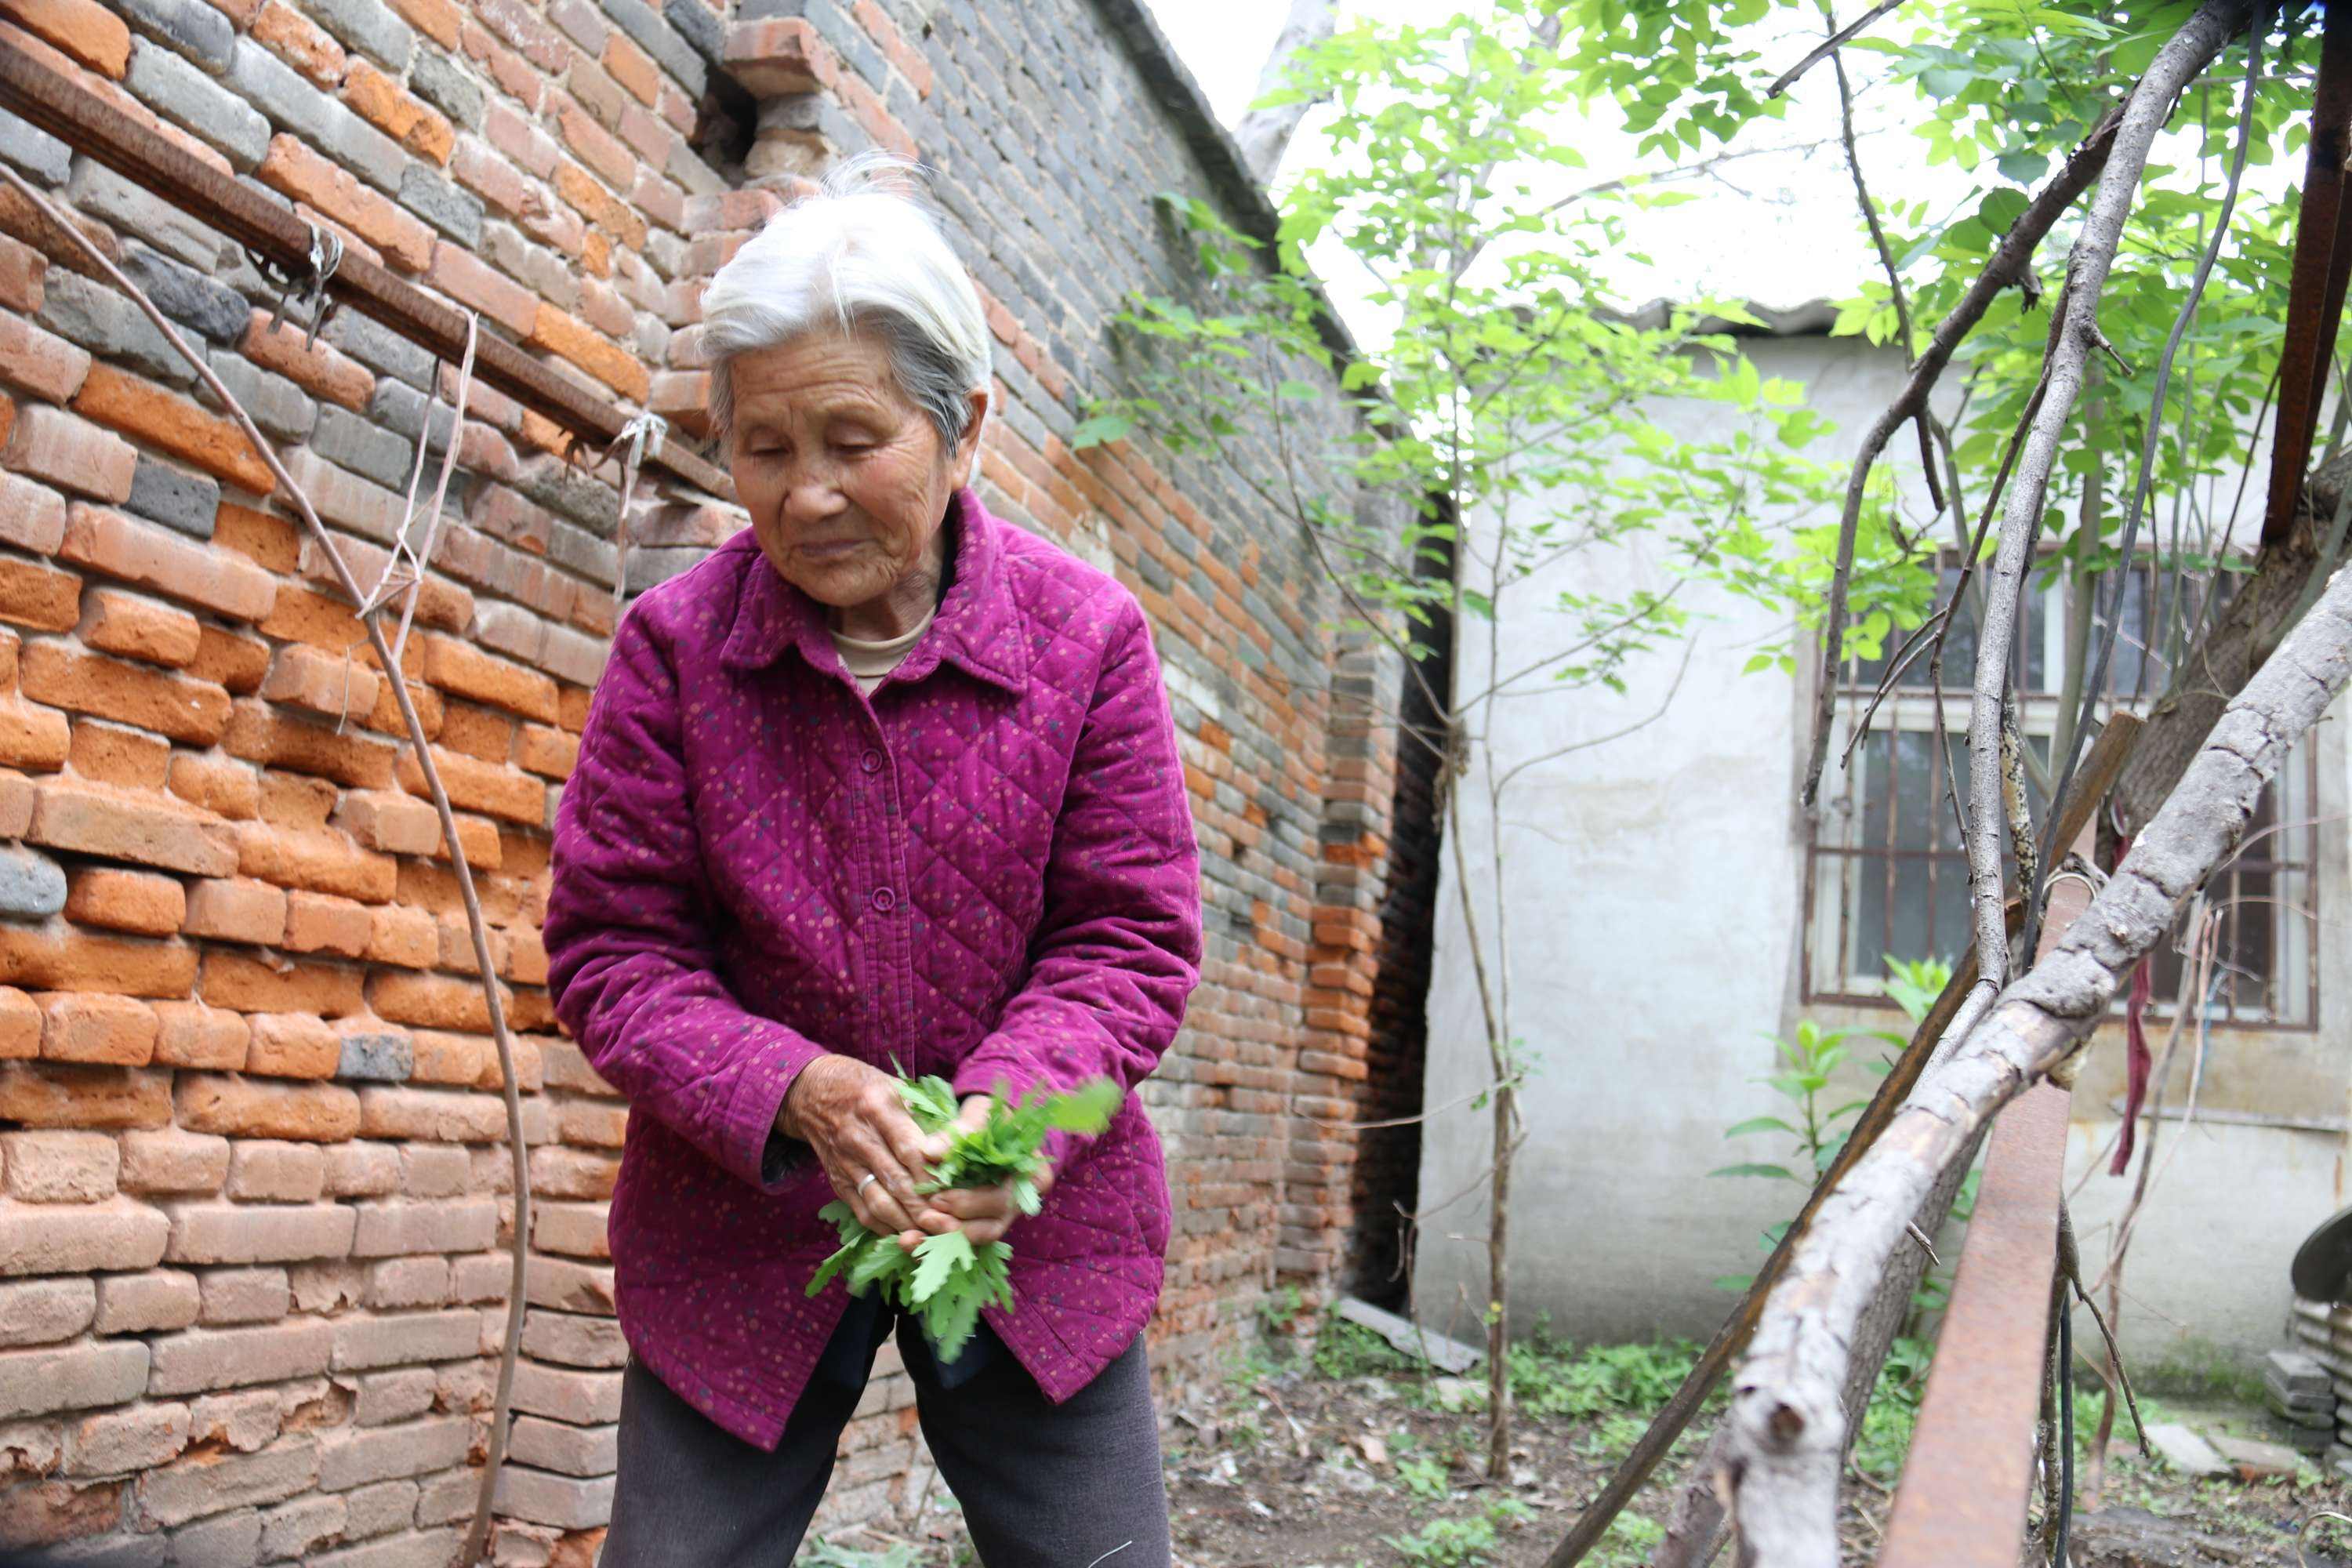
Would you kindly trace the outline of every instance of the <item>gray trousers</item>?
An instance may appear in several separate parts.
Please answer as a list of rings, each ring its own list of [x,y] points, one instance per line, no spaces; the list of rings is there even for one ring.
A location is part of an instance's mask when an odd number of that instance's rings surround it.
[[[1052,1405],[1009,1352],[991,1342],[977,1372],[949,1387],[933,1365],[913,1320],[899,1320],[897,1331],[916,1394],[920,1426],[943,1479],[963,1507],[967,1529],[986,1568],[1170,1568],[1171,1550],[1164,1478],[1143,1336],[1062,1405]],[[772,1453],[743,1441],[708,1420],[633,1358],[624,1378],[615,1494],[601,1568],[782,1568],[793,1561],[834,1469],[837,1440],[856,1408],[892,1313],[850,1312],[795,1406]],[[983,1323],[973,1343],[994,1337]]]

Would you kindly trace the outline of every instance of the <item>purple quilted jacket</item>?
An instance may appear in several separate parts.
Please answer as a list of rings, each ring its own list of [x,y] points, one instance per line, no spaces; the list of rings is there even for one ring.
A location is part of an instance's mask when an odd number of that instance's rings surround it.
[[[827,1051],[949,1078],[960,1093],[1071,1085],[1108,1074],[1130,1089],[1151,1072],[1179,1027],[1201,952],[1199,869],[1186,790],[1148,623],[1133,595],[1108,575],[996,519],[961,489],[949,511],[953,575],[932,627],[868,700],[842,667],[819,609],[772,570],[748,531],[633,605],[618,628],[559,813],[545,938],[559,1014],[591,1061],[633,1104],[609,1227],[621,1323],[633,1350],[666,1384],[731,1433],[772,1447],[847,1301],[838,1284],[808,1300],[803,1289],[836,1240],[817,1212],[833,1195],[809,1148],[772,1131],[794,1074]],[[1131,1096],[1098,1139],[1053,1135],[1058,1178],[1041,1213],[1012,1226],[1013,1304],[986,1320],[1052,1400],[1067,1399],[1127,1347],[1149,1319],[1161,1282],[1171,1207],[1161,1150],[1140,1102]]]

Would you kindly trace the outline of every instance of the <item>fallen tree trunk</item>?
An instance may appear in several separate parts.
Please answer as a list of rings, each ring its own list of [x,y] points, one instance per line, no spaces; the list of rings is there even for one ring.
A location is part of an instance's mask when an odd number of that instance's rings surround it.
[[[1837,1488],[1845,1443],[1841,1394],[1857,1325],[1922,1199],[1997,1111],[2074,1052],[2103,1017],[2131,968],[2163,938],[2187,901],[2235,848],[2288,748],[2313,726],[2352,675],[2352,573],[2337,573],[2310,612],[2233,700],[2105,887],[2048,955],[2005,992],[1949,1060],[1931,1068],[1897,1120],[1829,1199],[1771,1300],[1735,1383],[1722,1477],[1740,1533],[1743,1568],[1825,1568],[1837,1563]]]
[[[2336,568],[2342,552],[2327,553],[2326,535],[2352,479],[2352,452],[2323,464],[2305,482],[2305,500],[2286,537],[2262,549],[2231,598],[2180,661],[2166,691],[2149,710],[2145,731],[2116,788],[2116,805],[2121,832],[2135,834],[2150,820],[2179,781],[2225,706],[2278,647],[2315,580]]]

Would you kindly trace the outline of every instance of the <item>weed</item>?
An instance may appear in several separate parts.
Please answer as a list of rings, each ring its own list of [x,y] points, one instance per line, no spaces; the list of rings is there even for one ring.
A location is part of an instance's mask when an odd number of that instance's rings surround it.
[[[1697,1348],[1687,1341],[1591,1347],[1580,1352],[1566,1342],[1556,1340],[1540,1330],[1511,1347],[1509,1352],[1513,1397],[1530,1415],[1580,1416],[1618,1411],[1653,1412],[1672,1395],[1694,1365]]]
[[[804,1544],[797,1561],[812,1568],[919,1568],[919,1561],[910,1546],[896,1544],[879,1551],[866,1551],[831,1542],[822,1538],[814,1538]]]
[[[1595,1546],[1589,1560],[1593,1568],[1638,1568],[1648,1562],[1653,1552],[1665,1538],[1664,1527],[1631,1510],[1620,1513]]]
[[[1285,1285],[1261,1298],[1254,1308],[1262,1331],[1270,1336],[1286,1333],[1295,1326],[1296,1321],[1305,1310],[1305,1300],[1300,1289],[1292,1285]]]
[[[1318,1331],[1314,1356],[1315,1368],[1322,1375],[1339,1382],[1362,1375],[1421,1372],[1422,1363],[1403,1354],[1372,1331],[1346,1319],[1328,1315]]]
[[[1449,1466],[1441,1458],[1429,1455],[1415,1455],[1398,1458],[1395,1465],[1397,1479],[1416,1496],[1430,1500],[1441,1499],[1450,1492]]]

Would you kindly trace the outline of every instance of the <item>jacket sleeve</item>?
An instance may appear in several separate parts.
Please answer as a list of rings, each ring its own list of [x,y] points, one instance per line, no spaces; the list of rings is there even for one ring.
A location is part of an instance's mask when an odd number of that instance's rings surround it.
[[[774,1132],[776,1113],[798,1071],[825,1050],[788,1026],[745,1010],[719,975],[712,933],[713,906],[682,754],[680,694],[670,650],[642,612],[623,619],[585,721],[577,766],[564,791],[556,823],[544,940],[556,1012],[599,1074],[628,1098],[635,1112],[653,1116],[728,1171],[769,1191],[779,1190],[808,1157],[808,1146]]]
[[[1107,1075],[1129,1092],[1152,1071],[1181,1025],[1187,998],[1197,982],[1202,944],[1198,851],[1174,728],[1147,620],[1131,596],[1103,659],[1076,746],[1046,866],[1042,912],[1029,949],[1029,973],[993,1028],[961,1063],[951,1082],[959,1096],[999,1090],[1017,1103],[1034,1089],[1067,1089]],[[1056,1131],[1047,1150],[1058,1165],[1068,1137]]]

